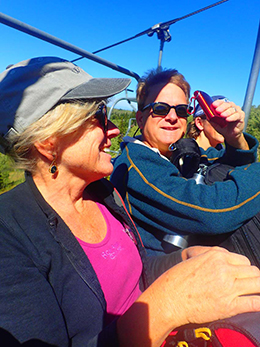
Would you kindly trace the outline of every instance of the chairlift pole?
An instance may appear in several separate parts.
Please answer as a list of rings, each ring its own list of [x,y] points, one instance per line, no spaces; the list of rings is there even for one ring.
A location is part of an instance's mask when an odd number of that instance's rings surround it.
[[[157,35],[157,36],[160,41],[160,45],[158,63],[158,68],[162,67],[161,66],[162,57],[164,45],[165,42],[170,42],[171,40],[171,36],[169,30],[169,25],[164,23],[158,23],[148,30],[147,34],[150,38],[156,31]]]
[[[165,41],[166,42],[170,42],[171,40],[171,36],[169,30],[169,26],[167,25],[162,25],[164,26],[160,26],[160,28],[157,32],[158,39],[160,39],[160,49],[159,53],[158,68],[160,68],[161,67],[162,55]]]
[[[258,77],[260,68],[260,23],[259,21],[259,26],[257,39],[255,49],[251,70],[248,83],[246,94],[243,107],[242,108],[245,113],[245,123],[244,130],[246,130],[251,108]]]
[[[158,68],[161,67],[162,56],[163,52],[164,44],[164,40],[161,39],[160,42],[159,59],[158,57]]]
[[[138,81],[141,77],[139,75],[133,72],[118,65],[108,61],[89,52],[64,41],[44,32],[24,23],[2,13],[0,13],[0,23],[4,24],[18,30],[43,40],[60,47],[77,54],[81,56],[91,60],[127,75],[133,77]]]

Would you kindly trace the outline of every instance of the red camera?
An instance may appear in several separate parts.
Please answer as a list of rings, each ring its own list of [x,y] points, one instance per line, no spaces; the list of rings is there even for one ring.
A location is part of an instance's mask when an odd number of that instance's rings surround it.
[[[201,107],[204,112],[206,116],[207,120],[211,120],[217,123],[219,126],[224,127],[227,125],[225,118],[223,118],[217,113],[212,105],[213,101],[212,98],[206,93],[198,90],[194,92],[194,97],[197,101]]]

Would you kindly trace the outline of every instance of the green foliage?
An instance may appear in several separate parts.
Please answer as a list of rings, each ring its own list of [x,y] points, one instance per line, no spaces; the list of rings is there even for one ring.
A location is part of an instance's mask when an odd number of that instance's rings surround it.
[[[258,107],[254,106],[252,106],[250,114],[248,121],[246,132],[256,137],[260,143],[260,104]]]
[[[122,110],[114,109],[110,118],[111,121],[118,127],[120,131],[120,135],[117,137],[112,139],[111,141],[111,145],[110,149],[112,153],[112,156],[117,156],[120,150],[120,144],[122,140],[125,135],[132,136],[133,136],[136,130],[137,130],[137,126],[135,118],[135,112],[133,111]]]
[[[260,105],[256,106],[252,106],[248,121],[247,125],[246,132],[256,137],[260,144]],[[260,158],[260,152],[258,147],[258,161]]]
[[[10,189],[14,186],[20,183],[24,180],[24,175],[22,171],[14,168],[13,163],[10,158],[0,153],[0,193],[2,193]]]

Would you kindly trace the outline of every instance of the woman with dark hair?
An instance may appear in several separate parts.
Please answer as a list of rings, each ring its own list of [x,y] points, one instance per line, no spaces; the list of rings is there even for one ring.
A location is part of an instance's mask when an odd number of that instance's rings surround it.
[[[218,150],[224,149],[222,145],[225,140],[223,136],[218,132],[215,129],[207,119],[203,111],[199,105],[197,105],[194,112],[193,116],[193,120],[187,124],[187,129],[186,134],[188,138],[194,138],[202,149],[206,151],[210,147],[216,148]],[[217,100],[225,99],[225,96],[213,96],[212,98],[214,101]]]

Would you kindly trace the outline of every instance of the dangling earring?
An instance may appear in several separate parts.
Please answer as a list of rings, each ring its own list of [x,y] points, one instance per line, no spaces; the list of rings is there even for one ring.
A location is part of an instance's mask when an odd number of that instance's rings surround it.
[[[55,174],[58,170],[57,164],[56,163],[56,159],[54,155],[53,158],[53,159],[49,167],[49,171],[51,174]]]

